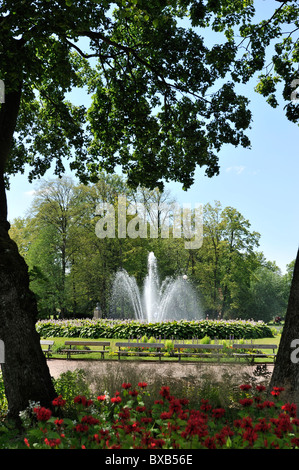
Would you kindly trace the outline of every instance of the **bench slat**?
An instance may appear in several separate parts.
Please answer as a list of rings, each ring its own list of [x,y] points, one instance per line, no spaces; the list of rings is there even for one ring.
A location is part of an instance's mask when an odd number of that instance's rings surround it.
[[[89,341],[88,341],[65,341],[65,345],[72,345],[93,346],[110,346],[110,342]]]
[[[220,349],[218,350],[223,349],[223,345],[221,344],[193,344],[175,343],[174,346],[175,349]]]
[[[156,348],[163,348],[165,347],[164,343],[143,343],[123,342],[119,342],[115,344],[117,345],[115,346],[122,347],[134,347],[139,348],[146,347],[151,348],[149,347]]]
[[[161,361],[161,358],[162,354],[161,349],[165,347],[164,343],[160,343],[130,342],[118,342],[114,345],[119,348],[118,353],[117,351],[118,357],[118,361],[122,355],[129,355],[133,354],[137,356],[149,356],[154,355],[159,357],[159,361]],[[120,348],[123,348],[121,347],[134,348],[154,348],[158,350],[154,352],[150,351],[121,351]]]
[[[48,349],[42,348],[42,350],[45,354],[46,357],[50,358],[52,351],[52,346],[54,345],[54,341],[52,340],[40,340],[41,347],[42,346],[48,346]]]
[[[104,354],[108,352],[105,348],[110,346],[110,342],[88,341],[75,341],[77,340],[71,341],[72,340],[68,341],[65,341],[65,346],[69,346],[69,348],[61,350],[62,353],[66,353],[67,354],[67,358],[70,358],[71,354],[96,353],[100,353],[103,359],[105,358]],[[72,349],[72,346],[94,346],[103,347],[103,349],[101,350],[89,349]]]
[[[233,344],[233,348],[240,349],[277,349],[277,345],[271,344]]]

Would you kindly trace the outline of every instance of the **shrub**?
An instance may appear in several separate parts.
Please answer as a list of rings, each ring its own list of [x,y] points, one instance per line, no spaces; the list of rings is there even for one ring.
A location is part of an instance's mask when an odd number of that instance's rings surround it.
[[[203,344],[210,344],[211,342],[211,338],[209,336],[205,336],[205,337],[201,339],[200,343]]]
[[[7,398],[6,400],[5,389],[3,379],[1,371],[0,372],[0,419],[1,421],[1,417],[5,415],[7,413],[8,409]]]
[[[139,338],[143,336],[166,339],[186,339],[195,337],[201,339],[208,335],[211,338],[226,339],[230,337],[237,339],[252,339],[268,337],[273,337],[273,333],[270,327],[263,322],[259,322],[240,320],[220,320],[176,321],[156,323],[141,323],[134,320],[107,320],[103,319],[93,320],[88,319],[82,320],[42,320],[36,323],[36,328],[41,337],[67,337],[98,338],[113,338],[117,339],[126,338]]]
[[[70,413],[72,413],[73,407],[73,397],[77,395],[90,395],[90,389],[87,383],[86,377],[86,373],[83,369],[79,369],[74,371],[68,371],[61,373],[59,377],[55,379],[55,378],[52,379],[55,390],[58,396],[60,395],[64,397],[65,402],[65,409]]]

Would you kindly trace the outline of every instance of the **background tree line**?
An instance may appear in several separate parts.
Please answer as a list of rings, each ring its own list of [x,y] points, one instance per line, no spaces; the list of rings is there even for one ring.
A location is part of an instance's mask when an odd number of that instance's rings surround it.
[[[148,252],[153,250],[157,258],[161,278],[186,273],[197,291],[204,315],[210,318],[237,318],[269,321],[278,316],[285,316],[294,262],[287,267],[287,272],[284,276],[274,262],[267,261],[262,253],[258,251],[260,234],[251,229],[251,225],[235,207],[222,207],[219,201],[203,206],[203,245],[197,249],[185,249],[184,238],[173,237],[173,222],[168,212],[170,205],[176,201],[168,191],[150,190],[140,187],[134,191],[128,187],[125,180],[116,174],[108,176],[103,173],[97,183],[88,185],[76,184],[69,177],[41,182],[27,217],[14,219],[9,234],[16,242],[29,267],[31,288],[37,298],[40,319],[56,314],[63,318],[92,316],[95,307],[98,302],[104,317],[112,316],[110,298],[113,279],[116,272],[122,267],[141,284],[146,274]],[[129,204],[134,208],[141,202],[146,212],[146,223],[156,228],[158,234],[157,238],[146,237],[126,238],[114,237],[99,238],[94,231],[100,217],[95,210],[100,203],[113,204],[117,216],[117,203],[119,195],[125,195]],[[169,237],[164,239],[161,230],[169,219]],[[135,216],[133,211],[127,211],[127,222]]]

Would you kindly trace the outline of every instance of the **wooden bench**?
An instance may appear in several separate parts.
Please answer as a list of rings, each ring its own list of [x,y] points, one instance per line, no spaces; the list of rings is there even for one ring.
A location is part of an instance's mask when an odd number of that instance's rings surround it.
[[[122,355],[125,356],[133,355],[140,356],[150,356],[155,355],[153,356],[159,357],[160,362],[163,354],[161,349],[165,348],[164,343],[160,343],[130,342],[119,342],[115,344],[118,349],[118,361]],[[121,348],[129,348],[131,350],[122,351]],[[148,349],[145,351],[135,350],[136,348],[141,349]],[[155,351],[150,351],[148,348],[155,349]],[[134,348],[133,351],[131,348]]]
[[[174,350],[178,349],[178,352],[173,352],[173,356],[178,356],[178,360],[180,361],[182,356],[186,356],[186,357],[190,356],[205,357],[207,358],[212,357],[216,357],[219,361],[221,356],[220,352],[223,348],[223,344],[201,344],[179,343],[174,343]],[[210,351],[213,353],[207,353],[203,351]],[[189,351],[192,349],[197,351]],[[180,351],[184,349],[186,351]]]
[[[40,342],[41,346],[49,346],[46,348],[42,348],[42,350],[45,354],[47,358],[51,358],[50,357],[52,354],[52,346],[54,345],[54,341],[52,340],[41,340]]]
[[[70,358],[72,354],[77,354],[96,353],[100,353],[103,360],[104,358],[104,354],[108,352],[105,348],[110,346],[110,342],[88,341],[65,341],[65,346],[69,346],[69,348],[61,350],[62,353],[66,353],[67,355],[67,359],[69,359]],[[71,348],[74,346],[81,346],[86,347],[85,349],[81,349]],[[88,348],[93,346],[96,346],[100,348],[102,349],[90,349]]]
[[[249,352],[241,352],[233,353],[233,356],[239,359],[244,358],[250,359],[253,364],[255,358],[272,358],[275,363],[277,345],[273,344],[258,344],[250,343],[244,344],[240,343],[236,343],[231,347],[234,349],[242,350],[246,350]],[[255,352],[257,350],[272,350],[272,353]]]

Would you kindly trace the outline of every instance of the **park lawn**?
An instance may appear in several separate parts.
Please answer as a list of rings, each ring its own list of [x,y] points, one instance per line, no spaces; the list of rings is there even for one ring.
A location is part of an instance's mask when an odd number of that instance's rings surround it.
[[[122,341],[127,341],[127,339],[102,338],[98,339],[79,338],[59,337],[54,337],[52,338],[46,338],[54,341],[52,358],[60,358],[58,359],[66,358],[66,353],[60,353],[58,350],[65,349],[65,341],[99,341],[97,342],[105,341],[110,342],[110,347],[105,355],[105,360],[117,360],[117,352],[118,348],[114,344]],[[92,353],[92,350],[98,348],[95,346],[90,346],[90,353],[83,353],[78,352],[78,355],[74,353],[70,356],[74,359],[79,359],[98,360],[102,357],[97,353]],[[261,338],[252,340],[252,344],[277,344],[279,347],[280,335],[277,335],[273,338]],[[160,361],[157,357],[150,356],[148,357],[139,357],[135,355],[122,356],[121,361],[130,361],[134,360],[151,361]],[[212,358],[199,358],[195,356],[191,357],[182,357],[180,362],[217,362]],[[162,361],[178,362],[178,358],[176,357],[162,356]],[[272,359],[255,359],[255,363],[262,362],[272,362]],[[192,340],[185,340],[185,343],[192,343]],[[245,344],[251,342],[251,340],[244,340]],[[229,362],[228,358],[222,360],[222,361]],[[246,362],[242,358],[240,362]]]

